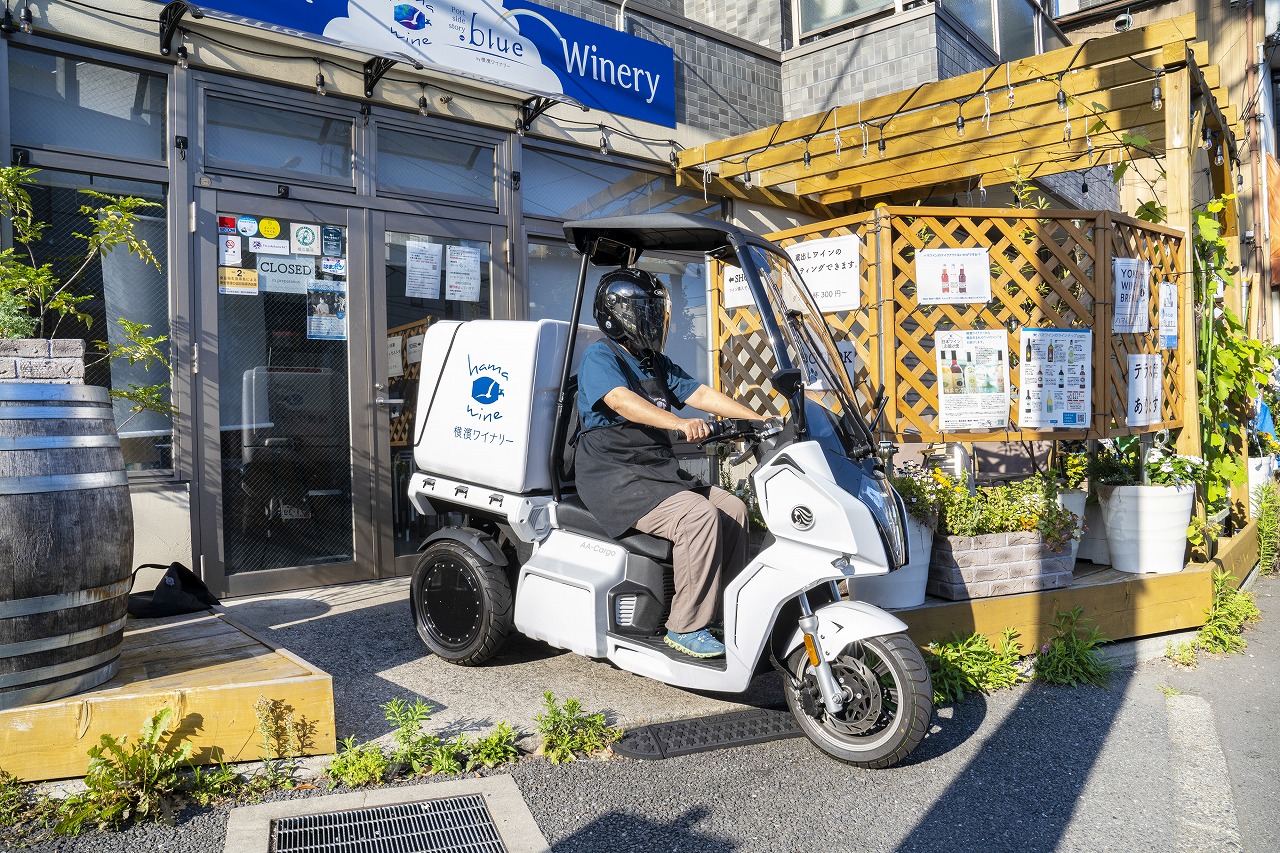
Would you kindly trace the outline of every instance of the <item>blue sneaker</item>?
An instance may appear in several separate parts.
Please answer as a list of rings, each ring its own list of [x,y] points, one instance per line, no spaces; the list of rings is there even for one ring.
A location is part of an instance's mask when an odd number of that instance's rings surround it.
[[[698,658],[712,658],[725,656],[725,646],[710,633],[707,629],[703,628],[696,631],[681,633],[668,631],[665,637],[665,644],[685,654]]]

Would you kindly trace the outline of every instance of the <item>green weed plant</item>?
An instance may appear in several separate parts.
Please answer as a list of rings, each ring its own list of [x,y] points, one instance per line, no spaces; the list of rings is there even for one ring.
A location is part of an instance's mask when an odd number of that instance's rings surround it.
[[[604,752],[621,737],[621,731],[616,728],[609,726],[603,713],[584,714],[578,699],[570,698],[559,704],[552,692],[548,690],[544,695],[544,712],[535,716],[537,731],[544,739],[540,751],[553,765],[574,760],[579,755],[590,755]]]
[[[1018,668],[1020,656],[1017,632],[1011,628],[1006,628],[997,644],[992,644],[983,634],[975,633],[963,638],[956,634],[951,641],[930,643],[926,648],[930,656],[935,704],[949,704],[962,701],[971,693],[985,693],[1012,686],[1026,679]]]
[[[1197,633],[1196,648],[1211,654],[1243,652],[1247,645],[1242,635],[1246,626],[1260,620],[1261,615],[1252,594],[1236,588],[1233,576],[1225,570],[1216,570],[1213,575],[1213,594],[1211,606],[1207,613],[1206,623]]]
[[[466,767],[468,771],[481,767],[489,769],[514,761],[519,757],[519,750],[516,746],[517,733],[511,725],[501,721],[488,735],[475,741],[470,748]]]
[[[1083,607],[1078,606],[1071,611],[1058,613],[1054,622],[1055,634],[1043,646],[1034,659],[1033,669],[1036,680],[1053,684],[1073,686],[1082,684],[1105,686],[1109,681],[1115,668],[1101,656],[1100,646],[1109,641],[1089,619],[1083,616]]]
[[[262,770],[254,781],[256,787],[268,789],[288,788],[293,786],[299,758],[314,746],[315,724],[296,712],[294,708],[281,700],[261,696],[253,706],[260,738],[259,758],[263,765]]]
[[[1198,664],[1198,656],[1195,643],[1191,641],[1182,641],[1175,645],[1172,641],[1166,642],[1165,657],[1174,664],[1189,669],[1194,669]]]
[[[1275,573],[1277,569],[1277,561],[1280,557],[1280,488],[1271,481],[1258,487],[1253,493],[1257,509],[1259,556],[1259,568],[1262,573],[1268,575]]]
[[[385,703],[382,707],[386,721],[394,726],[393,735],[394,746],[390,757],[398,769],[419,776],[431,772],[432,756],[439,744],[439,738],[424,731],[425,724],[429,721],[432,711],[431,705],[418,698],[411,702],[397,698]]]
[[[357,744],[355,737],[351,736],[340,742],[338,752],[325,771],[330,778],[330,788],[336,787],[339,782],[353,788],[382,784],[386,779],[391,765],[389,757],[378,744],[371,742]]]

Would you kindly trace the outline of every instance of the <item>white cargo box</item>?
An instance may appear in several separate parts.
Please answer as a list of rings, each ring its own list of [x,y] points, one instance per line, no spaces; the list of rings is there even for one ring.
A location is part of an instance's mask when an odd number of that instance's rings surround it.
[[[414,460],[419,470],[515,494],[550,490],[549,456],[568,322],[559,321],[480,321],[437,323],[428,328],[424,339],[414,439]],[[586,346],[602,337],[598,329],[579,326],[574,358],[575,371]]]

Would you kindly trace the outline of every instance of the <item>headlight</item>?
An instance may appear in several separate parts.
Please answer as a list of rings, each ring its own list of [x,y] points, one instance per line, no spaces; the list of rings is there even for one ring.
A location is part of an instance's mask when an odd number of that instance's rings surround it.
[[[889,570],[893,571],[904,565],[909,558],[906,538],[904,532],[900,500],[882,470],[864,471],[857,497],[871,509],[877,523],[889,561]]]

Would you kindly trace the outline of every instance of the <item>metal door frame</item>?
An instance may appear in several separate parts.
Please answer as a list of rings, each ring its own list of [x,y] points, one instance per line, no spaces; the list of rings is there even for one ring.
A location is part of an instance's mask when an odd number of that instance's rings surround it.
[[[372,493],[374,427],[369,335],[371,294],[369,210],[320,202],[272,198],[210,189],[196,189],[192,221],[194,233],[193,280],[197,294],[197,320],[193,333],[193,404],[194,445],[198,449],[192,495],[198,522],[196,547],[202,576],[218,596],[242,596],[370,579],[379,577],[375,538],[374,497]],[[219,322],[217,285],[217,216],[220,210],[289,220],[306,218],[322,223],[343,223],[347,230],[348,293],[348,356],[350,437],[352,444],[353,561],[306,565],[226,575],[222,525],[223,491],[219,412]],[[361,460],[372,460],[368,466],[360,466]]]

